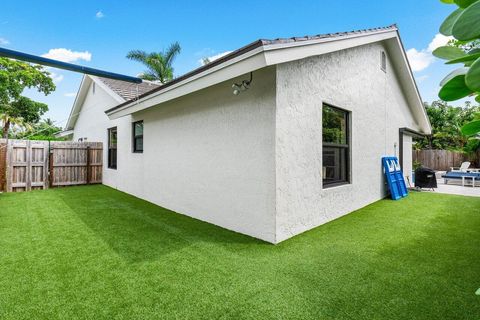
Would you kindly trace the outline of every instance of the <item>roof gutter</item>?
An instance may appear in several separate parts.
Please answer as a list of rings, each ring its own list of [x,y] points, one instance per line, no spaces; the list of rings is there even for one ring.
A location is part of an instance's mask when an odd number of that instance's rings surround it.
[[[5,57],[37,64],[80,73],[92,75],[111,79],[134,83],[141,83],[142,79],[125,75],[110,72],[69,63],[33,55],[25,53],[4,48],[0,48],[0,57]]]

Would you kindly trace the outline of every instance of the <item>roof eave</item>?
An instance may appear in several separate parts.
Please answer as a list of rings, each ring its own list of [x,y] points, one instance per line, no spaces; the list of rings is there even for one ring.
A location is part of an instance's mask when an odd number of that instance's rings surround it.
[[[92,80],[89,75],[84,75],[79,86],[79,88],[70,112],[69,117],[65,126],[64,130],[72,130],[74,127],[79,113],[78,109],[83,102],[86,95],[87,90]]]

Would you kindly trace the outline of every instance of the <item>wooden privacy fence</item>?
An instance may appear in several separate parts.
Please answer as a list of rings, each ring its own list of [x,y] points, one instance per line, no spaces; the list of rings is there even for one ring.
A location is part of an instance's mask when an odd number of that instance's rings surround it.
[[[11,192],[25,191],[55,187],[98,183],[102,183],[102,156],[103,152],[102,143],[92,142],[35,141],[25,140],[0,140],[0,191],[3,185],[4,191]],[[2,171],[4,177],[2,182]],[[2,153],[2,149],[7,151]]]
[[[460,152],[451,151],[445,150],[413,150],[413,163],[418,162],[422,164],[422,166],[430,168],[434,170],[444,171],[448,171],[452,167],[459,167],[463,161],[468,161],[468,157],[464,153]]]

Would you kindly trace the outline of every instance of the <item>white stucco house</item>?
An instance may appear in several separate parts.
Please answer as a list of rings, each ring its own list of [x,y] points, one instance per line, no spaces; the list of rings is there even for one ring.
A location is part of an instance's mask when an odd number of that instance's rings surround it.
[[[150,83],[131,84],[89,76],[84,76],[65,130],[75,140],[101,141],[105,145],[103,183],[171,210],[273,243],[277,243],[365,206],[387,196],[380,158],[385,155],[399,155],[407,179],[411,174],[412,135],[429,134],[431,129],[396,26],[382,28],[307,37],[256,41],[229,54],[161,86]]]

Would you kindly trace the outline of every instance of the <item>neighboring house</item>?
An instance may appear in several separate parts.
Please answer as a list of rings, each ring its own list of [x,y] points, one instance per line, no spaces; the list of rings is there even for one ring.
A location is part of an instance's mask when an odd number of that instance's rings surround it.
[[[138,85],[128,84],[125,95],[117,88],[126,84],[87,76],[83,80],[66,129],[71,130],[74,140],[102,141],[105,147],[103,183],[177,212],[270,242],[276,243],[339,217],[385,197],[386,187],[381,166],[381,157],[385,155],[400,155],[406,177],[410,178],[411,169],[412,135],[430,133],[431,129],[396,27],[390,27],[308,37],[256,41],[223,57],[152,90],[153,83]]]

